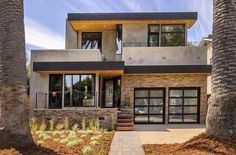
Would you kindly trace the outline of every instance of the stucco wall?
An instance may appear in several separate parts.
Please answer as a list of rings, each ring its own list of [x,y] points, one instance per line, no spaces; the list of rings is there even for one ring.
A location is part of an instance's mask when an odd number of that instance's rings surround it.
[[[167,124],[168,118],[168,95],[169,87],[199,87],[201,88],[200,101],[200,121],[203,125],[205,122],[206,115],[207,109],[207,74],[161,74],[157,75],[123,75],[121,79],[121,105],[123,109],[127,109],[133,112],[134,92],[134,88],[155,87],[165,87],[166,89],[166,111],[165,118]]]
[[[73,30],[73,29],[69,23],[68,22],[67,20],[66,22],[66,32],[65,36],[66,34],[65,44],[65,48],[68,49],[77,49],[77,32]]]
[[[206,65],[207,63],[207,49],[204,47],[124,47],[123,50],[122,60],[125,61],[125,65]]]

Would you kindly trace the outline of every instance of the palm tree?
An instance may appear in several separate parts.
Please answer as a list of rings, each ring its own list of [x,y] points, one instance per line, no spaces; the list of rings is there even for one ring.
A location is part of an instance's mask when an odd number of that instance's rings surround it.
[[[226,138],[236,139],[236,0],[214,0],[214,10],[213,33],[213,46],[212,83],[212,95],[209,101],[209,108],[208,106],[206,133],[208,135],[217,137]]]
[[[23,0],[0,0],[0,147],[19,147],[28,146],[33,143],[32,137],[30,131],[28,119],[28,115],[25,108],[26,94],[26,73],[25,42],[23,14]]]

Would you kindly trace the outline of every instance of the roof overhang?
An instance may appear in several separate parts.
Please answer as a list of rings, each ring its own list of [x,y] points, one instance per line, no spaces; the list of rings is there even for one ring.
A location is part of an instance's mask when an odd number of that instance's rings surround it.
[[[143,13],[69,13],[68,16],[68,20],[72,27],[76,30],[82,30],[98,28],[103,29],[111,29],[111,30],[116,28],[115,25],[118,24],[184,24],[189,28],[194,24],[197,19],[198,14],[196,13],[198,12],[168,12],[164,13],[156,12],[147,12]]]

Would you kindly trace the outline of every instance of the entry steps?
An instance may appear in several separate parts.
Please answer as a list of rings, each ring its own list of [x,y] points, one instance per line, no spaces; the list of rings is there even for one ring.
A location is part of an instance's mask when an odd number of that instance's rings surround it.
[[[129,113],[127,113],[119,112],[117,116],[117,131],[133,131],[134,129],[133,115]]]

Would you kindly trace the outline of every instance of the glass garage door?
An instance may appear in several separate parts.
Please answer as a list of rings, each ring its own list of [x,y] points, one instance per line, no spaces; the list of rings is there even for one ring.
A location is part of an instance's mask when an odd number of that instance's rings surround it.
[[[169,113],[168,122],[171,123],[199,123],[200,109],[200,88],[170,88],[169,91]]]
[[[134,91],[134,120],[136,124],[143,124],[147,123],[154,124],[163,123],[165,122],[164,118],[165,112],[165,88],[136,88]]]

